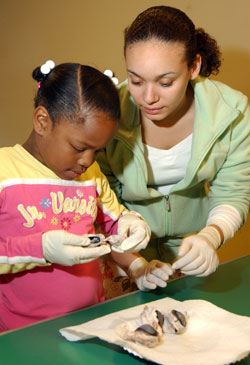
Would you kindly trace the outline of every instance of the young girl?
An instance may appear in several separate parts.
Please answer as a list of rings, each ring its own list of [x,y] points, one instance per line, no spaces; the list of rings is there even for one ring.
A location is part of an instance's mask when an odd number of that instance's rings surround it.
[[[128,270],[140,289],[166,285],[158,276],[159,272],[167,277],[171,272],[167,265],[156,268],[158,264],[154,262],[149,265],[145,262],[138,272],[129,268],[130,264],[139,259],[137,254],[132,254],[147,246],[150,236],[149,227],[139,214],[128,212],[126,208],[119,204],[107,181],[95,161],[97,154],[115,135],[120,114],[119,98],[115,87],[110,79],[94,68],[73,63],[64,63],[53,68],[53,62],[49,62],[33,71],[33,78],[38,81],[38,90],[35,100],[35,108],[33,116],[33,131],[23,146],[17,145],[0,149],[1,170],[0,177],[0,331],[6,330],[89,306],[104,300],[104,295],[98,257],[107,254],[111,251],[109,244],[93,248],[87,247],[90,242],[89,235],[95,234],[94,223],[98,223],[106,235],[117,234],[127,237],[123,242],[124,247],[116,249],[121,253],[111,252],[112,258],[122,267]],[[129,253],[124,253],[127,247]]]
[[[141,213],[149,224],[152,232],[152,239],[146,249],[139,253],[149,260],[156,258],[166,262],[176,261],[172,267],[187,275],[206,276],[213,272],[218,264],[217,249],[236,232],[245,221],[248,213],[250,192],[250,116],[247,96],[223,84],[209,79],[209,75],[218,73],[220,62],[220,53],[216,42],[203,29],[196,29],[192,21],[180,10],[166,6],[156,6],[142,11],[125,31],[125,40],[124,49],[128,78],[119,88],[121,107],[121,118],[118,131],[115,137],[98,159],[104,173],[108,178],[120,202],[128,208]]]

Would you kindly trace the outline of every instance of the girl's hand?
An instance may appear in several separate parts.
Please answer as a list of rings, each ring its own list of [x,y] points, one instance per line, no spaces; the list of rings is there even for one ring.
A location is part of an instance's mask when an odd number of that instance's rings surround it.
[[[128,269],[128,274],[130,278],[134,281],[139,289],[145,291],[155,289],[159,286],[160,287],[166,287],[168,279],[173,273],[173,271],[170,264],[164,263],[158,260],[154,260],[147,262],[143,257],[138,257],[131,263]]]
[[[103,255],[108,254],[111,250],[109,245],[101,245],[97,247],[87,247],[91,242],[87,235],[77,235],[69,233],[63,230],[56,230],[47,232],[42,235],[42,243],[43,253],[44,257],[48,262],[55,263],[66,266],[72,266],[76,264],[80,264],[89,262]]]
[[[207,276],[215,271],[219,263],[218,257],[216,252],[216,248],[220,246],[220,236],[217,230],[211,226],[207,226],[197,234],[184,238],[180,247],[178,254],[180,258],[172,264],[172,268],[175,270],[179,269],[182,273],[187,275],[202,276]]]
[[[125,212],[118,222],[118,235],[126,237],[123,241],[119,247],[112,246],[112,250],[122,253],[125,252],[137,252],[146,247],[150,239],[151,231],[148,225],[145,221],[140,214],[133,212]]]

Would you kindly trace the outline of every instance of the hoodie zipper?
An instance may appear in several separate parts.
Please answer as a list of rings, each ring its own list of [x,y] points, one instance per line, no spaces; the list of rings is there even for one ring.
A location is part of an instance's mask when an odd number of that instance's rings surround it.
[[[169,213],[171,211],[170,200],[169,195],[165,195],[166,204],[166,208]]]

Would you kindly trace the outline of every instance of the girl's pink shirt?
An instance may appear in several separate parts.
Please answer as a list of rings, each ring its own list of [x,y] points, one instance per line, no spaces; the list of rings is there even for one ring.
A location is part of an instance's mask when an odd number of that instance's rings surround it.
[[[20,145],[11,148],[0,148],[0,160],[4,162],[0,175],[0,305],[0,330],[5,330],[25,325],[37,321],[56,316],[92,305],[104,300],[103,281],[98,259],[88,263],[69,267],[53,264],[48,266],[43,258],[42,245],[42,233],[52,230],[62,229],[68,232],[81,235],[95,232],[94,223],[99,223],[105,233],[109,234],[116,233],[118,217],[125,208],[119,205],[105,178],[101,173],[97,164],[92,165],[77,181],[64,181],[55,176],[51,171],[41,164],[25,151]]]

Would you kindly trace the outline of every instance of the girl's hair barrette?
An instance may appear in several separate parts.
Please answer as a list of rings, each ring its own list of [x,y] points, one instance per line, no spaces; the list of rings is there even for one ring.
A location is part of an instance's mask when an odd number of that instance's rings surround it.
[[[51,70],[55,67],[55,65],[54,61],[50,60],[49,60],[44,63],[46,64],[43,64],[40,68],[41,73],[45,75],[49,74]]]
[[[104,71],[104,74],[109,77],[110,77],[114,84],[117,85],[118,85],[119,81],[115,76],[113,72],[110,70],[108,69]]]

